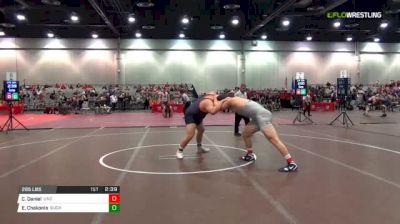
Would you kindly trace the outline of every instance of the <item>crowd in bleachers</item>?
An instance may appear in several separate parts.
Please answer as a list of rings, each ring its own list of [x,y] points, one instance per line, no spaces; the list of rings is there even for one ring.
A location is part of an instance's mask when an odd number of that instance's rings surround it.
[[[118,85],[59,84],[49,85],[22,85],[20,89],[21,101],[24,103],[25,111],[44,111],[47,113],[72,113],[91,110],[96,112],[103,111],[103,112],[133,110],[137,109],[144,110],[149,110],[153,104],[159,102],[161,92],[167,89],[172,103],[182,103],[182,94],[187,93],[190,98],[197,98],[197,93],[193,85],[189,84],[162,84],[136,85],[132,84]],[[358,108],[362,110],[371,98],[378,99],[390,111],[399,110],[400,104],[400,81],[393,81],[383,84],[377,81],[369,85],[354,85],[350,87],[350,93],[347,99],[350,109]],[[291,90],[281,89],[250,89],[246,89],[248,98],[257,102],[263,105],[271,111],[278,111],[283,107],[291,108],[295,103],[295,98]],[[308,92],[313,102],[337,102],[336,86],[329,83],[322,85],[312,85],[308,86]],[[220,93],[233,93],[238,91],[239,87],[232,89],[225,89],[217,92]]]
[[[400,100],[400,81],[395,81],[393,80],[388,83],[383,84],[378,81],[369,85],[352,85],[350,88],[350,93],[347,99],[350,108],[356,108],[363,109],[371,100],[373,98],[378,101],[378,105],[379,104],[385,105],[388,109],[392,111],[398,108]],[[322,86],[314,86],[310,88],[310,94],[314,102],[320,102],[325,101],[334,102],[338,101],[336,93],[336,86],[327,83],[326,85]]]
[[[390,110],[397,110],[400,106],[400,81],[395,81],[393,80],[388,83],[383,84],[378,81],[369,85],[352,85],[350,88],[350,93],[347,99],[350,108],[357,108],[361,109],[366,107],[365,106],[372,97],[378,98],[384,106],[385,105]],[[295,96],[291,90],[281,89],[250,89],[247,89],[248,98],[260,103],[272,111],[277,110],[281,107],[292,107],[295,103]],[[327,83],[323,85],[308,85],[308,92],[313,102],[335,102],[340,101],[337,96],[336,86],[333,84]],[[233,89],[225,89],[217,92],[222,93],[233,93],[238,91],[240,87],[236,87]]]
[[[103,85],[73,84],[35,85],[24,85],[20,87],[20,93],[21,99],[25,106],[25,111],[44,111],[47,113],[77,113],[81,111],[90,110],[97,112],[101,111],[108,112],[115,110],[122,111],[140,109],[148,110],[154,102],[158,101],[160,92],[166,90],[169,92],[172,102],[181,102],[181,97],[182,93],[186,92],[190,95],[196,94],[193,85],[185,84],[170,84],[131,85]]]
[[[250,88],[252,89],[247,89],[247,97],[252,100],[258,102],[263,105],[268,109],[272,111],[276,111],[280,110],[282,102],[281,103],[282,99],[281,95],[288,92],[284,89],[269,89],[271,88],[263,89],[259,90]],[[239,91],[239,87],[235,87],[234,89],[225,89],[217,92],[220,94],[232,93],[232,94],[238,91]]]

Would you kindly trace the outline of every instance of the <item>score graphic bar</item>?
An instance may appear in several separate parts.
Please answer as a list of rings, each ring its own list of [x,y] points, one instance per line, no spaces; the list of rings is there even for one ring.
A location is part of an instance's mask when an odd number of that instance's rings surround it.
[[[21,186],[19,192],[18,201],[18,212],[21,213],[120,213],[120,186]]]

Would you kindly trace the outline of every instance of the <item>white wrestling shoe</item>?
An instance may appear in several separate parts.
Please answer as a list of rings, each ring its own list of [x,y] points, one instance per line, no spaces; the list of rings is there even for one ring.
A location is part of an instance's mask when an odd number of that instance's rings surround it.
[[[201,146],[198,146],[197,149],[198,152],[201,153],[206,153],[210,151],[210,148],[205,148]]]
[[[179,159],[183,159],[184,155],[183,156],[183,151],[177,150],[176,154],[176,158]]]

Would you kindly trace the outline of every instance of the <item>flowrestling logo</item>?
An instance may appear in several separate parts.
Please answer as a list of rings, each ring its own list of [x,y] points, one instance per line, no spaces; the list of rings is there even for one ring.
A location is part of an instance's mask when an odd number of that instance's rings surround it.
[[[326,15],[328,19],[381,19],[383,14],[381,13],[383,12],[328,12]]]

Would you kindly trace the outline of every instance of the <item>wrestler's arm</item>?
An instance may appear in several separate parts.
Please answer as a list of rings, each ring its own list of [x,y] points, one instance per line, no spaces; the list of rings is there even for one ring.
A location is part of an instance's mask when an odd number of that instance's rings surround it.
[[[220,110],[222,111],[228,109],[230,106],[230,101],[228,101],[232,98],[228,97],[220,101],[221,103],[221,105]]]
[[[201,110],[205,112],[209,113],[213,115],[215,114],[220,110],[221,106],[221,102],[219,101],[210,101],[209,100],[201,102],[200,107]]]

